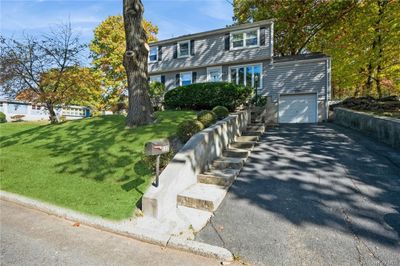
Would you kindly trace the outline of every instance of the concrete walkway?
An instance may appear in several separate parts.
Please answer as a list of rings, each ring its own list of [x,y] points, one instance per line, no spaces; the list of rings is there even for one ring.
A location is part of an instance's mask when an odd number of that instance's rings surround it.
[[[81,225],[76,226],[71,222],[9,202],[0,200],[0,259],[1,265],[122,265],[219,265],[218,261],[184,252],[145,243],[128,238],[105,232]]]
[[[318,125],[285,125],[275,129],[271,129],[264,135],[209,224],[198,234],[196,240],[227,248],[242,260],[254,265],[400,265],[400,151],[374,141],[353,131],[331,124]]]

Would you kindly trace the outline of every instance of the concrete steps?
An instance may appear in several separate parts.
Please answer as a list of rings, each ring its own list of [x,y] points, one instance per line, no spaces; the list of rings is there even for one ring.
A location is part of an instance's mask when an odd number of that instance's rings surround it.
[[[202,210],[211,211],[215,211],[218,207],[222,201],[226,194],[227,190],[226,188],[217,185],[209,184],[197,183],[180,193],[177,197],[177,201],[178,205]]]
[[[206,184],[212,184],[227,187],[231,185],[238,174],[239,174],[240,170],[236,169],[233,169],[228,168],[224,169],[211,169],[203,173],[198,175],[198,182]]]
[[[235,142],[230,144],[223,152],[222,156],[213,161],[211,168],[198,175],[197,179],[197,183],[178,194],[177,199],[178,208],[192,208],[191,211],[198,210],[212,212],[216,210],[222,201],[231,185],[232,184],[242,168],[251,151],[265,130],[265,125],[262,123],[251,123],[242,134],[241,136],[237,137]]]

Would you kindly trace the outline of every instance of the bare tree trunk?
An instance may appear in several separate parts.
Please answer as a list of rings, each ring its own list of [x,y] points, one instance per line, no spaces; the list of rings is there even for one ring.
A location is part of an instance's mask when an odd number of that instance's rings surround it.
[[[148,92],[149,90],[148,79],[147,81],[148,73],[147,64],[148,50],[147,39],[145,31],[142,25],[143,14],[144,8],[141,0],[123,0],[123,12],[126,41],[126,50],[123,63],[127,74],[129,99],[128,112],[126,123],[127,126],[130,127],[152,123],[153,119],[153,110]]]
[[[53,104],[49,103],[47,103],[46,106],[49,112],[49,117],[51,124],[55,124],[59,122],[56,114],[54,108]]]

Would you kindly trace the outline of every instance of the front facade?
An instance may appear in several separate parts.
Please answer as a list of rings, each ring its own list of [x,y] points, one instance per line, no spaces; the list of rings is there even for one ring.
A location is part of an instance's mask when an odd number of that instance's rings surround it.
[[[15,100],[0,99],[0,112],[3,112],[6,116],[7,121],[14,121],[19,120],[28,121],[32,121],[49,120],[49,113],[47,109],[44,105],[40,104],[33,104],[33,103]],[[84,118],[90,116],[90,108],[82,106],[74,106],[58,106],[54,109],[58,117],[63,117],[67,120],[72,120]]]
[[[150,44],[148,73],[151,81],[163,82],[168,90],[176,87],[193,83],[206,82],[225,81],[254,87],[261,95],[268,96],[269,119],[273,122],[289,123],[298,122],[315,122],[325,120],[327,116],[327,106],[330,96],[330,58],[320,54],[290,58],[273,56],[273,19],[258,22],[233,26],[221,29],[174,38],[157,42]]]

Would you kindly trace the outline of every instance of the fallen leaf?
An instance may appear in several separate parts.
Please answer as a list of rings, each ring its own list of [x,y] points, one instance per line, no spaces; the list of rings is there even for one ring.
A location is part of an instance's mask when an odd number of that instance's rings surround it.
[[[81,223],[77,222],[72,225],[75,227],[79,227],[81,225],[79,224]]]

